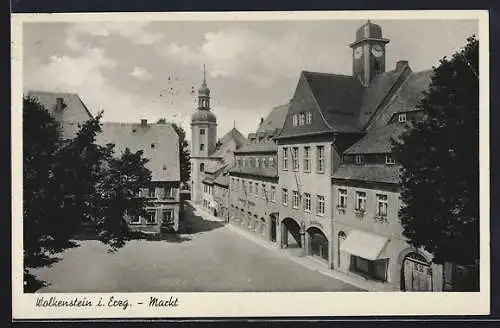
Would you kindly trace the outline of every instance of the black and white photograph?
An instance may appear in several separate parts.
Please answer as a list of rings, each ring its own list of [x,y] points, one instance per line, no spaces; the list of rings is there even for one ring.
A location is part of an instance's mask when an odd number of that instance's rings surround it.
[[[50,318],[63,311],[78,316],[88,308],[103,315],[136,316],[143,310],[153,316],[184,316],[180,311],[218,316],[250,315],[251,308],[238,308],[249,294],[255,301],[267,298],[274,306],[255,306],[255,315],[291,315],[294,310],[278,304],[282,298],[305,303],[304,314],[339,314],[332,304],[345,301],[347,313],[393,311],[405,301],[421,300],[407,311],[451,312],[454,307],[438,297],[460,297],[463,304],[455,308],[486,314],[489,306],[489,239],[488,192],[479,187],[489,180],[489,164],[480,158],[488,154],[488,99],[484,100],[484,84],[488,85],[487,16],[484,12],[443,12],[434,16],[414,11],[399,15],[395,12],[306,13],[242,13],[14,15],[12,59],[18,74],[13,76],[13,177],[13,222],[13,267],[14,307],[35,317],[45,310]],[[381,306],[381,310],[354,309],[347,306],[364,298],[371,307]],[[383,305],[374,295],[394,299]],[[209,310],[192,309],[202,301]]]

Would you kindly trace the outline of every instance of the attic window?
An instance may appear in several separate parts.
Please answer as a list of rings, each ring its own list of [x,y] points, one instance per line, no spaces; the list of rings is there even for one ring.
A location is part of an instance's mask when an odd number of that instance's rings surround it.
[[[403,123],[407,121],[406,113],[402,113],[398,115],[398,121],[399,123]]]
[[[394,164],[396,163],[394,159],[391,154],[388,154],[385,156],[386,160],[386,164],[390,164],[388,165]]]
[[[363,164],[364,160],[364,156],[362,155],[356,155],[356,164]]]
[[[151,148],[154,148],[155,146],[155,144],[153,142],[151,145]]]

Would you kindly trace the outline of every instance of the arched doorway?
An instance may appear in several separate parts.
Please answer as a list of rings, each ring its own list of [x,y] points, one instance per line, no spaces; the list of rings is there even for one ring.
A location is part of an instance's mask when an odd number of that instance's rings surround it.
[[[338,262],[337,264],[340,269],[341,266],[341,252],[340,247],[343,242],[347,237],[346,233],[344,231],[340,231],[338,234],[337,251],[338,258]]]
[[[300,226],[297,221],[289,217],[282,220],[282,243],[284,248],[302,248],[302,243],[300,233]]]
[[[328,250],[329,244],[328,240],[324,233],[320,229],[316,227],[310,227],[307,231],[309,238],[309,254],[322,260],[328,262],[329,258]]]
[[[417,292],[431,291],[433,290],[432,281],[432,269],[430,264],[424,256],[416,252],[411,252],[405,256],[402,265],[402,270],[401,289],[404,291],[419,291]]]
[[[276,214],[270,214],[270,238],[272,242],[276,242],[277,240],[277,219]]]

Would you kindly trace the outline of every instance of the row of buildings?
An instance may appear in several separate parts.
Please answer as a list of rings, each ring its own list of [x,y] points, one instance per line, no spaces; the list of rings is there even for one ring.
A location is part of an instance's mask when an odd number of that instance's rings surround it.
[[[153,234],[158,234],[165,229],[179,231],[182,227],[182,219],[183,205],[181,199],[179,136],[171,124],[165,123],[150,123],[143,119],[137,123],[122,123],[106,122],[102,123],[102,132],[96,136],[96,143],[103,145],[110,143],[115,144],[115,155],[119,156],[127,147],[132,153],[142,149],[143,156],[149,160],[145,165],[151,172],[152,178],[150,184],[141,189],[137,197],[143,199],[146,204],[146,216],[127,216],[126,219],[131,229]],[[78,95],[73,93],[48,92],[40,91],[29,91],[26,96],[34,98],[60,123],[63,138],[73,138],[79,129],[79,125],[93,117],[90,111]]]
[[[311,257],[330,269],[364,278],[376,290],[433,291],[447,290],[456,276],[451,267],[432,264],[432,255],[421,249],[415,249],[405,241],[398,215],[401,206],[399,171],[400,167],[391,154],[391,138],[397,138],[410,121],[421,119],[423,114],[416,105],[431,81],[432,70],[413,72],[407,61],[398,61],[395,66],[386,68],[386,46],[389,40],[383,37],[381,27],[369,21],[356,31],[355,40],[349,45],[352,49],[352,76],[302,71],[290,102],[274,108],[244,142],[240,134],[226,151],[228,155],[223,159],[215,147],[216,133],[216,117],[210,110],[210,93],[205,80],[199,94],[199,106],[192,118],[192,199],[215,215],[224,217],[228,222],[298,255]]]

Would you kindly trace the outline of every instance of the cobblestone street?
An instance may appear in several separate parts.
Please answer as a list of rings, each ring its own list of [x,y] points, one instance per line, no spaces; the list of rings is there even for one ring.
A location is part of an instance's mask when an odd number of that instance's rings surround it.
[[[82,241],[80,247],[67,251],[60,262],[51,267],[38,270],[35,274],[51,284],[39,292],[211,292],[272,291],[276,292],[299,291],[355,291],[359,289],[296,263],[283,255],[277,250],[271,250],[261,246],[231,231],[220,222],[207,220],[187,206],[187,217],[188,229],[186,233],[160,241],[150,241],[138,240],[130,242],[116,253],[108,253],[105,245],[93,240]]]

